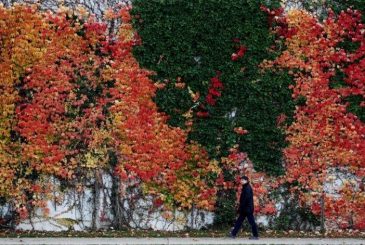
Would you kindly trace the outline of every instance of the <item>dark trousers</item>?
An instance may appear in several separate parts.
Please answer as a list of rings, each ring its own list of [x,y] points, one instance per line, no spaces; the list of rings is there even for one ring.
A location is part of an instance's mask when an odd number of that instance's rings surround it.
[[[235,223],[234,228],[231,232],[232,236],[236,236],[239,230],[240,229],[245,218],[247,217],[248,221],[251,226],[252,230],[252,233],[254,237],[258,237],[258,232],[256,223],[254,218],[253,213],[241,213],[238,218],[236,222]]]

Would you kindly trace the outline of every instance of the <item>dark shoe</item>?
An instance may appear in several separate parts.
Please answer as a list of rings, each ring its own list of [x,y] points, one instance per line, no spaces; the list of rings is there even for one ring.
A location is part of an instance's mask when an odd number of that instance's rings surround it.
[[[248,239],[253,240],[259,240],[259,237],[252,236]]]

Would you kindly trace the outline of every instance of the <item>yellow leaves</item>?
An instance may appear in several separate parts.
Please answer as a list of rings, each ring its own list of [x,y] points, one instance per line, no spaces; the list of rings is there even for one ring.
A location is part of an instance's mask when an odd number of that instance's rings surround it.
[[[8,167],[2,166],[0,165],[1,170],[0,173],[0,196],[7,196],[12,193],[10,192],[9,191],[9,187],[11,187],[14,176],[14,171]]]
[[[53,38],[51,28],[49,23],[41,13],[36,13],[36,6],[29,7],[19,6],[15,6],[7,9],[0,9],[0,33],[1,37],[0,48],[0,131],[0,173],[4,173],[0,178],[0,185],[7,193],[0,190],[0,196],[4,196],[15,202],[22,203],[26,202],[23,193],[32,188],[30,181],[22,177],[26,177],[41,169],[46,173],[54,173],[55,170],[63,170],[59,165],[54,166],[44,165],[41,161],[43,154],[40,148],[36,146],[32,147],[28,145],[22,146],[19,141],[11,138],[10,132],[16,130],[15,112],[16,108],[15,105],[19,104],[20,98],[15,89],[20,82],[29,81],[30,78],[28,74],[32,72],[32,67],[44,60],[45,53],[47,52]],[[49,140],[53,142],[56,138],[49,136]],[[65,172],[65,175],[73,173],[71,172]],[[12,177],[11,183],[7,178]],[[39,198],[36,194],[33,198]]]
[[[85,163],[81,166],[88,168],[96,168],[97,166],[97,162],[98,158],[94,156],[93,155],[93,154],[89,152],[85,154]]]
[[[191,109],[189,109],[186,113],[182,114],[183,117],[187,119],[191,119],[193,116],[193,110]]]
[[[89,14],[87,10],[86,10],[84,6],[80,5],[78,5],[75,11],[75,14],[81,17],[81,18],[85,18],[89,16]]]
[[[43,30],[46,25],[42,20],[40,15],[37,15],[31,12],[23,11],[22,7],[18,6],[10,9],[0,9],[0,25],[2,40],[1,45],[0,80],[1,89],[0,98],[0,107],[1,111],[0,116],[0,130],[2,133],[1,141],[9,142],[11,126],[15,124],[12,122],[16,103],[18,99],[18,95],[13,86],[18,83],[18,77],[24,74],[27,67],[33,64],[41,59],[44,53],[44,41],[39,34]],[[2,150],[0,148],[0,156]]]
[[[287,14],[287,21],[289,25],[294,27],[298,27],[304,22],[308,21],[309,15],[309,13],[303,10],[293,9],[295,10],[290,10]]]
[[[214,159],[210,161],[206,169],[208,173],[209,172],[217,174],[219,174],[223,171],[222,170],[219,166],[219,162],[216,160]]]
[[[125,144],[124,143],[121,147],[121,153],[124,155],[131,155],[133,153],[132,149],[129,145]]]
[[[34,197],[34,204],[41,205],[40,199],[44,193],[27,178],[22,178],[36,173],[41,186],[45,188],[53,176],[75,183],[79,178],[98,177],[96,173],[106,167],[111,171],[115,169],[122,179],[137,183],[141,182],[145,194],[157,195],[163,191],[162,197],[170,207],[177,203],[183,208],[190,208],[194,205],[209,209],[214,207],[216,189],[210,187],[213,177],[221,172],[217,161],[210,161],[207,152],[195,142],[187,142],[187,132],[179,128],[170,127],[167,123],[167,116],[159,112],[153,100],[157,88],[148,77],[151,73],[140,68],[131,51],[135,36],[132,27],[128,22],[128,13],[121,12],[123,20],[119,34],[119,39],[113,39],[113,43],[104,36],[105,26],[91,21],[84,24],[69,22],[64,13],[70,10],[59,8],[63,15],[45,15],[26,10],[20,6],[10,9],[0,9],[1,58],[0,63],[0,163],[0,195],[9,194],[14,201],[24,204],[29,201],[24,193],[28,190]],[[25,91],[30,93],[21,99],[17,93],[17,86],[22,85]],[[198,101],[200,93],[195,93],[188,89],[194,102]],[[114,18],[112,10],[107,10],[105,18]],[[185,83],[178,81],[175,86],[182,89],[186,87]],[[192,118],[192,109],[185,114],[187,118]],[[18,132],[20,136],[11,138],[12,131]],[[13,174],[21,172],[18,176],[12,181]],[[18,142],[19,137],[24,137],[23,143]],[[113,166],[109,161],[113,153]],[[85,14],[83,9],[79,9],[80,14]],[[26,216],[26,210],[19,210]],[[83,190],[77,186],[77,191]]]
[[[3,33],[3,42],[4,48],[1,54],[4,60],[10,61],[14,64],[13,69],[15,77],[17,77],[24,72],[25,67],[32,64],[41,58],[44,53],[44,39],[38,34],[48,27],[46,23],[42,21],[42,16],[24,11],[22,7],[16,7],[6,11],[7,13],[6,18],[4,15],[4,19],[0,19],[1,26],[6,26],[6,33]]]
[[[94,149],[97,154],[106,154],[107,150],[106,148],[108,144],[113,142],[113,138],[110,131],[105,128],[101,128],[101,129],[94,130],[94,131],[92,135],[92,139],[89,145],[89,148]],[[100,148],[100,146],[105,146],[102,148]]]
[[[190,87],[188,85],[188,91],[192,99],[192,100],[194,103],[198,101],[200,97],[200,95],[199,91],[198,91],[194,93]]]
[[[82,159],[78,160],[81,164],[81,166],[86,168],[89,169],[100,169],[105,167],[109,159],[108,158],[108,150],[106,147],[102,148],[100,147],[96,147],[98,148],[93,148],[85,154],[83,155]],[[77,160],[72,158],[71,163],[76,167]],[[69,167],[71,169],[72,169],[70,165]]]
[[[175,187],[178,190],[175,190],[174,196],[174,200],[175,200],[181,204],[181,207],[190,209],[193,202],[193,201],[192,195],[194,194],[191,188],[193,186],[187,181],[177,180]]]
[[[341,89],[330,89],[330,80],[335,74],[333,69],[337,69],[345,74],[347,82],[351,83],[351,78],[356,68],[351,71],[348,67],[352,68],[350,54],[335,47],[342,40],[342,35],[351,35],[348,30],[352,28],[357,29],[350,23],[355,23],[351,16],[343,12],[340,18],[330,17],[321,24],[312,16],[302,11],[293,11],[288,14],[288,25],[297,28],[297,33],[286,40],[288,49],[272,64],[291,69],[295,79],[295,85],[291,87],[293,91],[293,98],[306,97],[305,105],[296,106],[295,121],[287,130],[287,139],[290,144],[284,151],[287,169],[286,180],[290,182],[297,181],[301,184],[292,191],[299,191],[302,202],[312,206],[312,210],[318,210],[318,206],[315,202],[327,185],[334,185],[342,179],[331,175],[326,176],[326,170],[333,168],[340,169],[344,167],[352,173],[358,173],[358,169],[363,165],[364,159],[360,145],[363,140],[357,133],[364,129],[364,124],[357,119],[347,115],[347,109],[342,100]],[[337,192],[336,198],[326,196],[326,203],[342,203],[341,210],[349,208],[356,199],[353,195],[353,188],[355,184],[348,180],[348,174],[342,184],[345,188],[340,193],[338,189],[331,190]],[[327,205],[326,215],[334,215],[329,219],[336,219],[345,213],[340,214],[336,213],[337,205]],[[345,97],[352,93],[347,91]],[[345,198],[341,202],[337,199]],[[307,194],[300,192],[304,190]]]
[[[113,9],[109,8],[104,12],[104,18],[107,20],[111,20],[116,18],[117,16],[117,15],[114,11]]]
[[[134,35],[135,35],[131,24],[126,23],[122,23],[124,24],[121,24],[121,28],[119,30],[119,38],[124,42],[130,42],[134,40]]]
[[[70,15],[72,14],[72,10],[69,8],[65,6],[61,3],[59,7],[57,9],[57,13],[61,14]]]

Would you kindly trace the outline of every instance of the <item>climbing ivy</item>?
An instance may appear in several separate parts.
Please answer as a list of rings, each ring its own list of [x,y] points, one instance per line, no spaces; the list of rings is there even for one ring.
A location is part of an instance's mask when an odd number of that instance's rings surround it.
[[[271,34],[266,14],[260,9],[260,5],[267,5],[274,8],[279,6],[277,1],[259,1],[235,0],[213,1],[150,1],[134,0],[132,12],[135,27],[142,40],[141,45],[134,47],[134,54],[141,65],[155,72],[153,78],[160,87],[155,99],[160,109],[169,115],[169,123],[174,126],[184,127],[188,119],[192,119],[192,127],[189,137],[205,146],[212,158],[217,158],[227,155],[229,148],[238,143],[241,151],[247,152],[256,169],[273,174],[282,174],[282,157],[281,150],[285,145],[283,131],[277,124],[278,118],[290,118],[293,108],[289,86],[291,79],[285,72],[261,72],[259,65],[265,59],[274,58],[277,54],[271,50],[275,37]],[[237,133],[236,127],[244,129],[246,133]],[[291,120],[284,120],[283,125]]]

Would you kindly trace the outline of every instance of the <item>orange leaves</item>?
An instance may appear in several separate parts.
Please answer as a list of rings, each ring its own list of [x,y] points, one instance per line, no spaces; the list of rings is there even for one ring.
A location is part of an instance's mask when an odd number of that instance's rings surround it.
[[[76,19],[68,18],[63,14],[57,15],[37,13],[31,8],[18,6],[10,9],[0,9],[0,22],[2,34],[0,68],[1,88],[6,90],[0,97],[1,116],[7,116],[6,120],[0,120],[0,128],[3,133],[0,139],[0,173],[0,184],[5,188],[0,190],[0,195],[5,197],[19,208],[20,214],[27,214],[21,210],[27,207],[43,205],[44,195],[36,195],[39,190],[46,187],[50,178],[54,177],[67,180],[74,179],[76,173],[81,180],[89,169],[105,167],[106,162],[107,148],[110,147],[111,135],[105,132],[107,105],[110,101],[108,89],[113,85],[109,78],[111,60],[107,50],[108,46],[105,35],[105,26],[91,21],[83,25]],[[9,178],[14,178],[10,183]],[[39,180],[39,185],[34,183]]]
[[[276,214],[276,210],[277,212],[275,205],[273,203],[269,203],[267,204],[261,209],[261,213],[263,214],[270,215]]]
[[[215,195],[207,195],[206,191],[210,190],[206,185],[205,179],[208,174],[215,171],[210,163],[205,153],[201,151],[201,147],[195,144],[187,145],[187,133],[178,128],[168,127],[165,115],[159,113],[156,106],[152,101],[156,89],[152,81],[146,77],[149,74],[139,68],[134,58],[130,54],[123,59],[117,60],[114,65],[120,71],[115,74],[116,85],[119,90],[124,92],[121,100],[111,107],[114,133],[121,136],[122,141],[119,147],[120,161],[117,170],[122,179],[135,177],[143,183],[145,191],[156,196],[156,203],[160,203],[162,199],[167,207],[173,207],[176,203],[183,208],[191,208],[194,204],[200,208],[214,209]],[[170,198],[162,198],[160,194],[163,190]],[[115,50],[118,54],[121,50]],[[128,66],[128,70],[123,68]]]
[[[26,189],[28,181],[24,181],[20,187],[21,182],[17,180],[17,173],[22,167],[21,160],[20,143],[13,128],[16,123],[16,105],[19,103],[20,97],[18,88],[21,84],[21,77],[23,77],[32,65],[42,59],[45,51],[47,42],[39,33],[41,33],[50,26],[42,19],[42,14],[36,14],[34,9],[31,6],[26,8],[18,6],[10,9],[6,9],[0,6],[0,34],[1,38],[0,45],[0,140],[0,195],[10,199],[20,197],[21,188]],[[26,173],[30,172],[27,169]]]
[[[111,56],[115,58],[113,62],[113,68],[116,72],[111,76],[115,83],[116,92],[112,94],[116,102],[110,107],[111,129],[113,135],[118,135],[118,142],[117,153],[120,158],[115,172],[124,180],[132,179],[141,183],[146,194],[150,194],[156,197],[156,205],[160,207],[162,200],[167,208],[171,208],[177,205],[183,208],[190,208],[194,205],[200,208],[213,209],[215,201],[215,189],[207,186],[207,176],[220,170],[215,162],[210,162],[205,152],[195,143],[187,144],[187,132],[177,128],[173,128],[167,125],[167,117],[159,112],[153,100],[156,90],[156,85],[148,78],[149,72],[141,69],[130,51],[134,41],[134,35],[128,22],[121,26],[119,33],[119,38],[113,46]],[[126,13],[122,11],[123,21],[129,21]],[[184,83],[176,83],[177,87],[184,87]]]
[[[321,193],[328,184],[326,178],[328,172],[334,169],[345,169],[350,174],[360,179],[364,176],[356,176],[365,165],[365,141],[364,136],[365,124],[352,114],[347,111],[349,105],[345,101],[346,97],[352,95],[359,95],[365,97],[364,82],[364,71],[363,67],[365,51],[363,47],[365,39],[361,32],[362,26],[358,12],[354,11],[343,12],[337,18],[332,14],[321,24],[312,16],[303,11],[294,11],[287,14],[288,27],[296,28],[297,33],[286,40],[287,50],[274,63],[281,67],[291,69],[295,79],[295,84],[293,88],[293,99],[305,98],[305,102],[296,107],[295,116],[295,121],[287,130],[287,139],[290,144],[285,150],[287,172],[286,179],[290,182],[297,181],[299,185],[299,191],[314,193]],[[326,196],[326,215],[330,219],[341,215],[344,221],[350,217],[344,213],[336,212],[338,208],[332,203],[342,203],[342,210],[355,208],[354,203],[361,198],[357,196],[352,199],[344,199],[344,192],[338,197]],[[319,213],[319,207],[312,195],[301,193],[307,204],[312,204],[312,212]],[[353,43],[357,42],[361,44],[355,50],[346,50],[340,46],[345,42]],[[344,75],[341,79],[344,86],[333,87],[333,83],[341,73]]]

